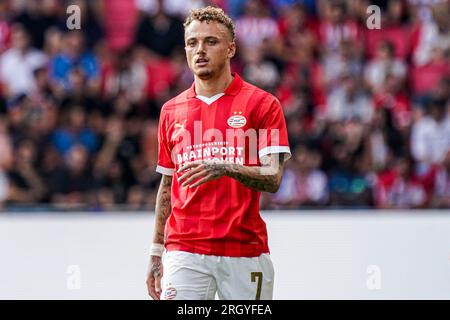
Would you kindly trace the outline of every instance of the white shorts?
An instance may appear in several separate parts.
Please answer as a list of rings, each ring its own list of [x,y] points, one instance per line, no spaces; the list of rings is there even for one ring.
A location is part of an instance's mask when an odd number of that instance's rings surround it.
[[[180,251],[168,251],[163,257],[163,275],[161,300],[214,300],[217,293],[219,299],[230,300],[271,300],[273,295],[274,271],[271,259],[269,254],[263,254],[258,257],[247,258],[243,257],[227,257],[198,254]]]

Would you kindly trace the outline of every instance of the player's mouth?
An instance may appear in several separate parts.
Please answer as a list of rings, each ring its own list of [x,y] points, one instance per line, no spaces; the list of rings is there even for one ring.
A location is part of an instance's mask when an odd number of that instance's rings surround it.
[[[209,60],[206,58],[198,58],[195,63],[197,65],[195,66],[201,67],[206,66]]]

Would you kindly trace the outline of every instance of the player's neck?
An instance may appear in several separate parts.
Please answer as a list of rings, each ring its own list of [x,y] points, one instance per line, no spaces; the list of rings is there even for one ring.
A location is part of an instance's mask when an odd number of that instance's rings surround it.
[[[211,97],[217,94],[224,92],[227,87],[232,83],[233,78],[230,71],[218,73],[221,74],[217,77],[209,79],[201,79],[195,76],[195,90],[197,95],[208,97]]]

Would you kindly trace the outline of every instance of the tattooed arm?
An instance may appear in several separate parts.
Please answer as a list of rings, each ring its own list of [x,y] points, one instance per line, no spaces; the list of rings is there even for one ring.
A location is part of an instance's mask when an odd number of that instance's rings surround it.
[[[283,174],[284,162],[284,154],[272,154],[261,157],[261,167],[250,167],[232,163],[227,166],[226,167],[225,175],[235,179],[246,186],[255,190],[275,193],[279,188]]]
[[[157,195],[155,213],[155,223],[154,230],[153,243],[157,243],[164,244],[164,230],[167,218],[168,218],[171,212],[171,192],[172,176],[162,175],[162,177],[158,191]]]
[[[228,176],[240,182],[250,188],[259,191],[271,192],[273,193],[277,191],[280,185],[283,172],[285,154],[279,153],[260,157],[261,166],[256,166],[250,167],[228,162],[208,160],[204,160],[194,161],[186,164],[177,171],[182,172],[187,169],[191,169],[178,178],[178,182],[183,182],[183,186],[195,187],[209,181],[214,180],[223,176]]]
[[[158,244],[164,244],[164,231],[166,222],[171,212],[171,191],[172,177],[163,174],[157,195],[155,213],[154,234],[153,239],[153,243]],[[156,300],[160,300],[161,288],[161,280],[163,273],[163,269],[162,260],[160,256],[151,255],[150,260],[149,271],[147,277],[147,286],[149,295]]]

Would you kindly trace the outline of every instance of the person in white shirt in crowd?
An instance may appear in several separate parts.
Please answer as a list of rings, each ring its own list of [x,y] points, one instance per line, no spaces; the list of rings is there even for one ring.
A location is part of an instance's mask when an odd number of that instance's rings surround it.
[[[359,76],[363,70],[363,61],[361,55],[357,49],[355,44],[349,40],[342,40],[337,51],[324,55],[323,61],[325,86],[327,91],[331,92],[340,86],[342,77],[349,75]]]
[[[236,35],[237,39],[243,48],[251,48],[264,46],[269,47],[279,40],[279,29],[276,20],[271,17],[265,5],[261,1],[255,0],[248,0],[244,6],[244,13],[236,22]]]
[[[441,163],[450,149],[450,115],[448,109],[449,103],[443,99],[433,99],[429,106],[429,113],[412,125],[411,142],[411,151],[414,159],[419,162],[422,166]]]
[[[11,97],[23,93],[28,94],[35,86],[35,82],[33,74],[34,70],[38,69],[46,65],[48,60],[45,54],[38,50],[31,47],[30,42],[30,38],[24,27],[19,24],[15,24],[12,28],[12,47],[4,52],[0,58],[0,82],[3,84],[6,96]]]
[[[330,121],[340,121],[357,120],[367,124],[371,121],[374,109],[373,102],[370,96],[365,92],[360,84],[359,78],[349,74],[344,74],[341,79],[341,86],[340,86],[331,92],[327,99],[326,118]]]
[[[420,29],[418,43],[413,53],[413,61],[416,66],[423,66],[431,62],[435,49],[445,51],[450,50],[450,15],[448,3],[443,2],[432,7],[432,19],[423,22]]]
[[[448,150],[444,160],[441,166],[439,166],[436,172],[434,183],[434,187],[432,199],[432,206],[438,208],[450,208],[450,150]]]
[[[395,58],[394,53],[395,53],[395,49],[392,43],[387,41],[382,41],[379,45],[377,52],[377,57],[370,62],[368,64],[365,69],[365,80],[372,92],[376,93],[384,89],[384,84],[388,76],[396,77],[395,78],[397,82],[402,83],[405,79],[407,71],[406,64],[401,59]]]

